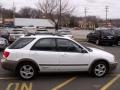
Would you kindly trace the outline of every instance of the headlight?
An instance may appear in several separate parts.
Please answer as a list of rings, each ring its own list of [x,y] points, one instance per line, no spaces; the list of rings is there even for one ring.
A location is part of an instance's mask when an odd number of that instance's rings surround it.
[[[102,39],[106,39],[106,37],[105,36],[101,36]]]
[[[117,62],[118,62],[115,56],[114,57],[114,61]]]

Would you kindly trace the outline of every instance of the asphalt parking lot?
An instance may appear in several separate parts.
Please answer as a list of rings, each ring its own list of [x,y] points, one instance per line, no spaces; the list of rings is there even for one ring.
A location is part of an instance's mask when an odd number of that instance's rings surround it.
[[[33,80],[25,81],[21,80],[14,75],[15,74],[4,70],[0,67],[0,90],[120,90],[120,64],[118,64],[118,66],[116,70],[109,74],[104,77],[100,78],[97,78],[89,76],[88,73],[84,72],[64,73],[41,73]],[[116,56],[116,60],[120,63],[120,46],[98,46],[91,43],[83,42],[80,43],[83,44],[83,45],[98,48],[107,51],[115,55]]]

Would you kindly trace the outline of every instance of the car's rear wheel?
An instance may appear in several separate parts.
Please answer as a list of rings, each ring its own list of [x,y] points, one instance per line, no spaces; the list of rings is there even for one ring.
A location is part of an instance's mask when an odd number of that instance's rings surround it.
[[[107,74],[109,69],[109,68],[106,62],[100,61],[102,62],[99,62],[95,63],[92,67],[91,73],[92,75],[97,77],[101,77]]]
[[[19,77],[25,80],[28,80],[34,78],[37,73],[37,69],[36,69],[34,64],[27,62],[29,63],[21,63],[17,68],[17,73]]]
[[[113,43],[108,43],[109,46],[113,46]]]

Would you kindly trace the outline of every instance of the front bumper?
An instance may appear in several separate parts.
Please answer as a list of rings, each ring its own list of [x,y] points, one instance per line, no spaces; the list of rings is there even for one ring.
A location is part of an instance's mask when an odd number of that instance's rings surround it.
[[[102,39],[101,42],[106,43],[114,43],[114,40],[112,39]]]
[[[6,70],[13,71],[14,72],[16,68],[17,64],[17,61],[7,60],[3,58],[2,60],[1,58],[1,64],[2,68],[4,68]]]
[[[109,68],[110,66],[110,71],[112,71],[117,68],[117,66],[118,62],[113,62],[115,63],[110,63]]]

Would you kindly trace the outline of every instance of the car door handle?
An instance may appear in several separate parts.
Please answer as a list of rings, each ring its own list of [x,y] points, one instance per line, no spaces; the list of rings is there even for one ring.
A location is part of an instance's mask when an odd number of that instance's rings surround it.
[[[60,56],[66,56],[68,54],[63,54]]]

